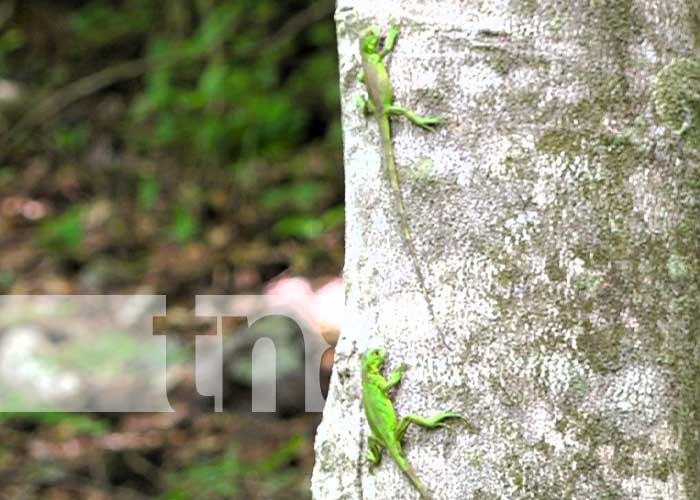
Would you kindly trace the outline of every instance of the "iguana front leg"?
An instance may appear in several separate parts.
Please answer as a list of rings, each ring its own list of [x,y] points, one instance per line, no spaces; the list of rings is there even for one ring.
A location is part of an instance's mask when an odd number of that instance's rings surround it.
[[[395,25],[391,25],[388,32],[386,37],[384,43],[382,50],[378,54],[381,61],[392,51],[394,47],[399,33],[399,28]]]
[[[400,383],[402,376],[405,371],[406,367],[403,363],[396,370],[391,373],[386,381],[384,388],[385,392],[389,390],[395,386]]]

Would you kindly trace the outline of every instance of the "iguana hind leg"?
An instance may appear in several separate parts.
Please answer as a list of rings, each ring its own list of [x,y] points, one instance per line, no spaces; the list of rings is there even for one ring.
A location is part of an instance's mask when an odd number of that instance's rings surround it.
[[[370,435],[368,439],[368,449],[367,458],[370,463],[370,469],[380,464],[381,460],[381,448],[384,447],[380,440],[373,435]]]
[[[365,97],[358,97],[356,100],[356,106],[358,110],[366,116],[372,115],[375,111],[375,108],[371,101]]]
[[[444,421],[450,419],[458,419],[465,420],[463,416],[453,412],[441,412],[431,418],[426,418],[413,415],[408,415],[402,418],[399,423],[396,431],[397,439],[401,441],[410,424],[412,423],[422,427],[432,429],[436,428],[447,427]]]
[[[385,108],[385,112],[391,115],[400,115],[405,117],[408,119],[414,124],[429,131],[434,131],[434,127],[444,122],[443,118],[432,116],[421,116],[416,114],[411,111],[401,107],[393,105],[387,105]]]

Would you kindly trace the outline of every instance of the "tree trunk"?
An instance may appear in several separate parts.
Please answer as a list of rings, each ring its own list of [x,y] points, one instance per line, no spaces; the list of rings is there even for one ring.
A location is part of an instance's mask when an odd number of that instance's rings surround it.
[[[411,428],[404,439],[407,457],[436,499],[699,499],[700,493],[700,60],[700,0],[479,1],[339,0],[337,9],[347,184],[346,324],[338,348],[331,389],[317,438],[313,490],[316,500],[417,498],[417,493],[385,454],[382,464],[370,473],[366,460],[368,430],[360,402],[360,356],[368,345],[380,344],[388,351],[387,372],[403,361],[409,366],[394,398],[399,415],[453,410],[463,413],[476,429],[460,424],[434,431]],[[435,314],[431,318],[402,240],[396,207],[380,158],[378,126],[355,111],[354,100],[360,95],[358,33],[370,25],[385,27],[394,21],[402,30],[388,65],[397,104],[421,113],[446,116],[447,122],[432,135],[395,118],[394,141],[408,220]],[[433,161],[429,169],[418,161],[426,156]],[[437,330],[446,334],[444,347]]]

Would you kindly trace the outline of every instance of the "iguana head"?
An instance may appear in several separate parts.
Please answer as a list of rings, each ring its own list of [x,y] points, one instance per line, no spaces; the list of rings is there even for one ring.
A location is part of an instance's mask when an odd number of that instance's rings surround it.
[[[374,348],[366,351],[363,356],[363,370],[366,371],[370,370],[373,371],[379,371],[384,362],[386,355],[385,350],[380,348]]]
[[[364,32],[360,39],[360,49],[362,53],[369,54],[377,54],[379,50],[379,46],[381,39],[379,31],[376,27],[371,27]]]

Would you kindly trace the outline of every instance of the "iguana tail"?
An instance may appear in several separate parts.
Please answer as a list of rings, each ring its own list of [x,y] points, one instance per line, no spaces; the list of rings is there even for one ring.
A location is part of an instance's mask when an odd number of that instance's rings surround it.
[[[402,459],[397,461],[398,466],[402,470],[412,483],[420,494],[423,500],[432,500],[432,498],[429,494],[427,489],[420,479],[417,475],[415,471],[405,458],[402,457]]]
[[[391,124],[388,114],[380,118],[379,123],[382,140],[383,160],[386,165],[397,209],[403,243],[408,253],[422,296],[425,301],[432,322],[440,340],[447,349],[451,351],[451,347],[447,344],[446,337],[437,321],[430,294],[422,271],[419,265],[418,256],[411,233],[409,228],[398,170],[396,163],[393,144],[391,140]]]

